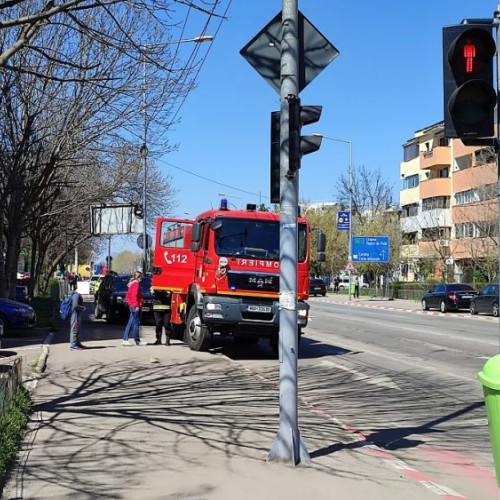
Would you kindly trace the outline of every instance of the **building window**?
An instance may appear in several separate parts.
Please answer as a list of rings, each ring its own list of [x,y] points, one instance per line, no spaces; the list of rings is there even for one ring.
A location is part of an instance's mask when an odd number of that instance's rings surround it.
[[[404,152],[404,162],[407,162],[418,157],[419,155],[419,148],[418,143],[414,142],[403,146]]]
[[[410,189],[416,187],[418,187],[419,183],[419,176],[420,175],[417,174],[406,177],[403,181],[403,189]]]
[[[474,151],[474,165],[476,166],[485,165],[496,161],[496,157],[495,153],[492,148],[481,148],[481,149]]]
[[[485,185],[478,188],[466,190],[466,191],[459,192],[454,195],[456,205],[461,205],[479,202],[489,200],[495,198],[496,194],[496,184],[488,184],[490,185]]]
[[[436,209],[446,209],[450,207],[450,197],[444,196],[440,196],[436,197],[427,198],[422,200],[422,211],[426,211]]]
[[[470,238],[492,237],[496,237],[498,233],[498,229],[496,221],[490,220],[492,221],[468,222],[455,225],[455,235],[457,239]]]
[[[418,233],[416,232],[413,232],[409,233],[403,233],[403,244],[405,245],[416,244],[418,241]]]
[[[401,218],[410,217],[418,215],[418,211],[419,205],[418,203],[412,203],[414,204],[405,205],[401,207]]]
[[[450,239],[451,231],[451,227],[434,227],[430,228],[426,228],[422,230],[422,236],[421,241],[431,241],[442,240],[440,239],[446,240]]]
[[[458,171],[470,168],[472,167],[472,155],[468,155],[457,158],[455,158],[455,170],[459,170]]]

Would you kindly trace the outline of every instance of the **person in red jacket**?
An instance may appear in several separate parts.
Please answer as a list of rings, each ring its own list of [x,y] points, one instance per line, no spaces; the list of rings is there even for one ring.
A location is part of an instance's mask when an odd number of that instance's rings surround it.
[[[139,333],[141,309],[143,305],[143,301],[140,283],[142,276],[142,272],[136,271],[133,276],[133,278],[129,284],[125,299],[129,307],[130,313],[130,317],[125,329],[123,338],[122,345],[127,346],[134,345],[128,341],[131,330],[133,335],[135,344],[139,346],[147,345],[146,342],[141,341]]]

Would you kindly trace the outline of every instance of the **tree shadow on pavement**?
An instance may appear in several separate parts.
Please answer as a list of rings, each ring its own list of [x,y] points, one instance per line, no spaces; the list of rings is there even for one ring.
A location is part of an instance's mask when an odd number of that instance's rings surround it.
[[[130,359],[107,363],[95,361],[84,367],[70,367],[51,373],[37,390],[36,413],[37,419],[23,455],[13,473],[16,484],[52,485],[60,494],[76,495],[80,498],[123,498],[150,474],[172,477],[187,470],[203,470],[213,468],[230,471],[235,457],[262,463],[267,456],[278,428],[279,418],[279,396],[277,388],[252,376],[236,364],[228,364],[226,359],[203,355],[203,359],[168,364],[142,364]],[[306,413],[308,430],[315,447],[333,438],[342,441],[347,433],[338,426],[303,409]],[[331,475],[362,479],[363,471],[335,460],[335,466],[326,460],[312,466]],[[176,498],[196,498],[195,485],[187,482]]]

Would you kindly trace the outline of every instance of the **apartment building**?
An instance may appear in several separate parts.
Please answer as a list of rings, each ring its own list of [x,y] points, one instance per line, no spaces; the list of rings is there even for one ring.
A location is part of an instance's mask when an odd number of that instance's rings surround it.
[[[444,138],[444,123],[440,122],[415,132],[414,137],[403,144],[403,160],[400,165],[402,188],[400,192],[402,243],[400,258],[400,276],[402,280],[413,281],[432,276],[438,279],[444,278],[449,281],[473,282],[474,272],[481,272],[489,280],[497,267],[498,255],[498,210],[496,194],[497,176],[495,154],[490,147],[464,146],[461,141]]]

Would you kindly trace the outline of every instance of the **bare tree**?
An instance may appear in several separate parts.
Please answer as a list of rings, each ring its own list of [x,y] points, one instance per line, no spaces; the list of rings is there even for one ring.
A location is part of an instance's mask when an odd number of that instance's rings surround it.
[[[0,143],[0,295],[13,294],[20,244],[25,236],[32,240],[32,264],[38,272],[49,254],[52,259],[48,271],[54,268],[64,255],[90,237],[88,220],[89,203],[137,199],[139,164],[137,154],[145,109],[150,108],[148,122],[163,123],[151,137],[154,145],[167,144],[162,138],[172,119],[170,111],[175,102],[185,98],[194,83],[185,74],[190,68],[184,64],[174,71],[178,59],[165,44],[162,52],[155,53],[152,85],[146,90],[143,85],[144,56],[150,57],[138,45],[138,40],[161,41],[157,20],[163,2],[133,4],[115,1],[85,1],[63,2],[53,11],[54,3],[32,0],[4,2],[0,9],[7,21],[0,23],[0,124],[2,131]],[[174,192],[152,164],[148,173],[153,187],[148,193],[154,210],[173,201]],[[169,77],[160,81],[161,72]]]

